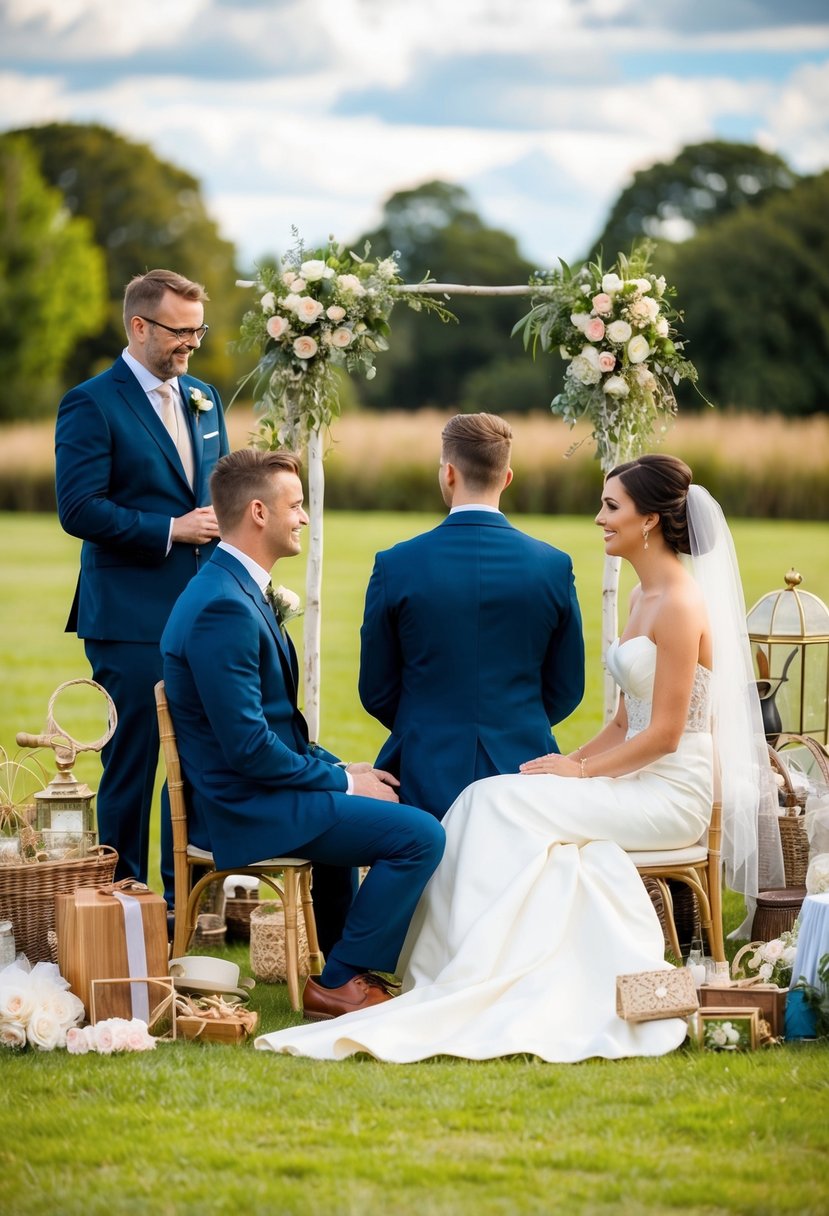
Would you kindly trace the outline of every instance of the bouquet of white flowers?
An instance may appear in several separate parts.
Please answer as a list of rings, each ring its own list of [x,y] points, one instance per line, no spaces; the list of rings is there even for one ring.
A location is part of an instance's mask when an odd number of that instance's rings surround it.
[[[47,1051],[66,1045],[67,1033],[81,1021],[84,1015],[84,1005],[69,989],[69,983],[60,974],[56,965],[40,961],[32,968],[24,956],[20,955],[17,960],[0,971],[0,1045],[13,1048],[22,1048],[29,1044],[40,1050]]]
[[[783,988],[788,987],[791,980],[797,945],[798,921],[792,930],[784,931],[780,936],[765,943],[757,942],[744,947],[734,959],[734,969],[735,977],[751,978]]]
[[[572,426],[585,416],[592,423],[598,456],[605,468],[622,452],[640,450],[660,418],[664,425],[676,412],[674,388],[682,379],[696,382],[696,368],[682,355],[683,345],[674,325],[679,315],[668,302],[676,291],[648,270],[651,247],[646,241],[628,258],[620,255],[616,266],[606,272],[599,262],[585,264],[575,272],[561,260],[561,269],[532,277],[531,284],[539,289],[530,312],[517,322],[512,334],[522,333],[525,346],[558,352],[567,363],[564,388],[550,407]]]

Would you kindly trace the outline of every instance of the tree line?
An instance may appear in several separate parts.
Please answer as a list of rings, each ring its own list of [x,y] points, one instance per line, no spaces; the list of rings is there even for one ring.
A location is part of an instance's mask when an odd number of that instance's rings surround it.
[[[52,124],[0,134],[0,420],[49,416],[66,386],[106,368],[125,341],[120,313],[124,286],[135,273],[164,264],[206,284],[210,299],[210,337],[199,355],[199,373],[230,398],[252,359],[232,349],[248,299],[234,281],[250,274],[205,208],[198,179],[158,157],[153,150],[100,125]],[[809,178],[798,175],[779,157],[752,145],[715,141],[685,147],[674,160],[639,171],[611,208],[605,226],[585,255],[610,265],[644,236],[656,242],[653,264],[676,287],[688,357],[696,364],[704,396],[718,405],[795,416],[822,412],[827,402],[825,367],[829,364],[829,238],[823,218],[829,211],[829,171]],[[451,302],[461,324],[439,325],[404,309],[394,310],[390,351],[378,360],[375,380],[344,385],[344,395],[370,409],[436,407],[463,410],[525,411],[545,407],[560,388],[563,366],[557,356],[530,359],[510,333],[522,307],[515,300],[462,298]],[[523,257],[512,234],[485,224],[464,188],[435,180],[389,197],[376,230],[352,235],[351,247],[359,251],[367,240],[380,257],[397,250],[403,278],[497,285],[526,282],[537,268]],[[680,395],[682,408],[699,408],[700,397]],[[272,249],[262,253],[262,263],[279,255]]]

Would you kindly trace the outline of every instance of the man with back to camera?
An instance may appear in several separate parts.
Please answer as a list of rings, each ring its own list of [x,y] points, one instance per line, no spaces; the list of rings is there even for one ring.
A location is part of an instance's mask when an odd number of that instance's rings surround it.
[[[578,707],[584,692],[584,644],[570,556],[515,529],[500,511],[500,495],[511,482],[511,427],[500,417],[481,413],[454,416],[443,429],[439,482],[449,515],[438,527],[377,555],[367,591],[361,636],[360,697],[365,709],[391,731],[376,763],[400,778],[400,798],[423,807],[441,819],[460,792],[475,779],[516,771],[522,762],[558,749],[550,728]]]

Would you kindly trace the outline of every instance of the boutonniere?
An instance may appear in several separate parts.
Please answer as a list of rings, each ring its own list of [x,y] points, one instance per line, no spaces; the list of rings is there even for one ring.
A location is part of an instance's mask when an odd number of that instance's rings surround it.
[[[288,621],[301,615],[303,611],[299,596],[291,590],[281,585],[275,588],[270,584],[265,590],[265,597],[272,609],[280,626],[284,626]]]
[[[191,387],[189,390],[189,406],[197,421],[202,413],[210,411],[213,407],[213,401],[197,387]]]

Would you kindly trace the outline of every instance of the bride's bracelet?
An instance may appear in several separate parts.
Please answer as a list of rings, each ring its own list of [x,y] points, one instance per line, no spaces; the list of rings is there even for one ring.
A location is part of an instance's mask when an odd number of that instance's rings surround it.
[[[586,769],[587,757],[582,757],[579,762],[580,764],[580,777],[583,778],[587,777]]]

